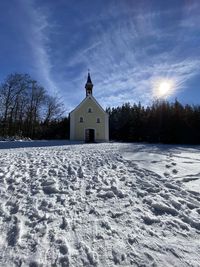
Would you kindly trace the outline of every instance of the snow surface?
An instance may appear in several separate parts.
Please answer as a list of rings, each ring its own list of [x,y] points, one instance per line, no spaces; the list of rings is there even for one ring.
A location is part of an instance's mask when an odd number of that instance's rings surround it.
[[[113,143],[93,144],[72,144],[65,142],[44,142],[26,142],[26,146],[19,142],[0,142],[0,167],[0,266],[28,266],[32,267],[49,266],[200,266],[200,147]],[[13,150],[8,147],[18,147]]]

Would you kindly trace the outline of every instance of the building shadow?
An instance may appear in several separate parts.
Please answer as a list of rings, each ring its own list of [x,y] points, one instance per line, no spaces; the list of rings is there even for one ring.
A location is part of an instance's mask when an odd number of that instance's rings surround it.
[[[65,146],[72,145],[79,145],[85,143],[83,142],[78,141],[60,140],[39,140],[37,141],[0,141],[0,149],[8,149],[19,148],[44,147]]]

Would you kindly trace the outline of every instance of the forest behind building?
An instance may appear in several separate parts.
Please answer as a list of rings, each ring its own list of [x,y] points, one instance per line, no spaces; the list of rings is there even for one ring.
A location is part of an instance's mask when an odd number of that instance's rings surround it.
[[[3,140],[9,137],[18,138],[43,139],[69,139],[69,116],[66,116],[66,112],[64,104],[57,96],[50,95],[38,82],[34,80],[27,74],[20,74],[17,73],[8,75],[6,79],[0,84],[0,135]],[[177,100],[171,103],[165,100],[157,100],[148,106],[144,106],[140,103],[131,105],[130,103],[126,103],[121,106],[105,109],[109,114],[109,128],[110,140],[132,142],[174,143],[189,144],[200,144],[200,105],[183,105]]]

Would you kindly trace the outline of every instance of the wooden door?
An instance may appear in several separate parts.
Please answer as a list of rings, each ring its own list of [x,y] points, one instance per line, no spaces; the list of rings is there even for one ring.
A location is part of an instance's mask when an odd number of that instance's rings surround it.
[[[86,129],[85,132],[85,142],[95,142],[95,130],[93,129]]]

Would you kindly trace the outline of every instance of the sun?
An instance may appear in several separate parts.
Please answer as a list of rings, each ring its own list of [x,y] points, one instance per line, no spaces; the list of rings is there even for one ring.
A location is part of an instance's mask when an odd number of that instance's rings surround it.
[[[173,80],[169,79],[156,79],[155,81],[154,79],[153,86],[153,93],[154,97],[159,98],[165,98],[169,96],[173,93],[174,88],[174,84]]]
[[[171,85],[170,82],[164,81],[162,83],[161,81],[158,88],[158,92],[160,96],[164,96],[168,95],[171,89]]]

